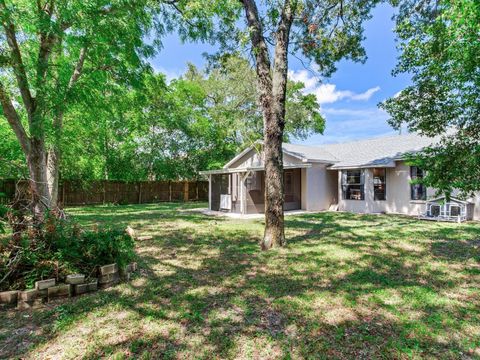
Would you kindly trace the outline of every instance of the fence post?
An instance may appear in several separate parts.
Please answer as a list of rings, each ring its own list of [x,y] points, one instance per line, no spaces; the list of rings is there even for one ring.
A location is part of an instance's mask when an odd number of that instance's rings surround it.
[[[189,200],[189,183],[190,182],[186,181],[184,183],[184,202],[188,202]]]
[[[140,181],[138,184],[138,203],[141,204],[141,200],[142,200],[141,198],[142,194],[141,190],[142,186],[142,182]]]
[[[106,200],[106,181],[104,180],[102,180],[102,185],[103,183],[102,190],[102,203],[105,204]]]
[[[173,201],[172,200],[172,191],[171,182],[169,179],[168,183],[169,187],[169,202]]]

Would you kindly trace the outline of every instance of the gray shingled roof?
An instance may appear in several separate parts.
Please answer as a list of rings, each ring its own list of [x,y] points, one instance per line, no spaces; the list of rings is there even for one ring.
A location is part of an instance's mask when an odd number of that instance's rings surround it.
[[[362,167],[389,166],[394,166],[394,161],[400,158],[410,152],[415,152],[436,142],[440,138],[430,138],[421,136],[417,134],[407,134],[403,135],[395,135],[351,142],[346,143],[312,146],[284,144],[284,148],[287,152],[294,153],[299,157],[308,160],[322,161],[332,163],[331,169]]]
[[[287,143],[283,143],[283,148],[286,153],[308,161],[319,161],[329,163],[334,163],[340,161],[338,159],[323,147],[319,146],[314,146],[298,145]]]

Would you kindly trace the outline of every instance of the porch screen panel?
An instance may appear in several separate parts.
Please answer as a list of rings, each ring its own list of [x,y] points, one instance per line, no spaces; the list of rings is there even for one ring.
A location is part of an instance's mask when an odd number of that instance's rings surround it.
[[[284,210],[296,210],[301,208],[301,169],[290,169],[284,171],[284,187],[285,197]]]
[[[211,175],[211,209],[215,211],[220,211],[220,198],[222,194],[228,194],[229,186],[229,174],[219,174],[217,175]]]
[[[251,173],[249,177],[245,180],[246,194],[246,213],[262,213],[264,210],[264,171],[256,171]]]

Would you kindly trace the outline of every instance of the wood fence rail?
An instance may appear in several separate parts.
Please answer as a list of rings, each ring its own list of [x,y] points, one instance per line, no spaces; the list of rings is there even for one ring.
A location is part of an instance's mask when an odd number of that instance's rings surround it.
[[[65,180],[59,187],[59,203],[65,206],[71,206],[105,204],[111,203],[120,204],[133,204],[152,203],[174,201],[208,201],[208,181],[143,181],[135,182],[113,181],[107,180],[83,182],[84,181]],[[24,180],[12,180],[0,180],[0,194],[5,194],[0,197],[0,203],[7,203],[13,200],[17,191],[23,190],[28,187],[28,182]]]

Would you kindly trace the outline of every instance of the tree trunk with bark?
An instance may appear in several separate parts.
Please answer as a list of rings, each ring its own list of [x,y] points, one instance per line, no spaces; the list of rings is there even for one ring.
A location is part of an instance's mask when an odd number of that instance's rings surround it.
[[[35,74],[32,78],[35,91],[32,92],[30,83],[17,39],[16,28],[9,11],[4,0],[0,0],[1,24],[3,28],[10,52],[12,70],[15,76],[17,89],[21,96],[25,113],[28,121],[28,134],[25,128],[13,100],[2,82],[0,82],[0,102],[5,117],[16,135],[25,156],[29,173],[29,179],[32,201],[31,207],[35,217],[41,219],[47,209],[56,209],[58,200],[59,172],[61,154],[60,150],[64,111],[72,89],[81,75],[86,56],[86,45],[79,50],[79,58],[72,70],[72,74],[66,87],[61,86],[59,82],[60,76],[56,74],[57,83],[56,90],[60,97],[54,113],[53,119],[45,117],[47,113],[47,99],[50,89],[46,87],[48,70],[52,68],[51,60],[52,54],[60,56],[64,50],[62,43],[63,33],[54,31],[47,27],[40,32],[39,41],[38,58],[35,65]],[[55,2],[51,1],[39,8],[39,15],[47,24],[54,14]],[[55,132],[52,147],[47,150],[46,143],[45,125],[51,120]],[[59,27],[63,32],[68,29],[69,25],[62,22]]]
[[[288,66],[288,52],[290,31],[294,12],[291,0],[286,0],[282,10],[281,17],[275,36],[275,48],[272,68],[267,44],[263,34],[263,28],[256,4],[254,0],[241,0],[245,10],[246,17],[250,30],[250,35],[256,62],[256,71],[260,96],[259,101],[262,108],[264,123],[264,141],[263,145],[265,168],[265,228],[264,237],[261,243],[262,249],[266,250],[273,247],[284,246],[286,243],[284,231],[284,182],[282,141],[285,122],[285,106]]]

